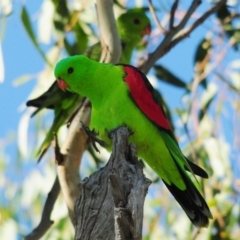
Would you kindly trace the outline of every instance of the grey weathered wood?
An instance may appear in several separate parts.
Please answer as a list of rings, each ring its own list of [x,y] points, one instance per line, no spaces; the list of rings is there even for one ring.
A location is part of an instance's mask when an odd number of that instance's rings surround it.
[[[88,239],[102,239],[106,240],[121,239],[141,239],[142,233],[143,210],[144,202],[148,187],[152,183],[143,175],[143,167],[137,159],[134,145],[127,145],[129,133],[128,128],[122,127],[110,133],[113,141],[113,152],[106,166],[93,174],[89,178],[85,178],[80,184],[82,190],[82,194],[77,200],[75,206],[75,239],[79,239],[83,240]]]

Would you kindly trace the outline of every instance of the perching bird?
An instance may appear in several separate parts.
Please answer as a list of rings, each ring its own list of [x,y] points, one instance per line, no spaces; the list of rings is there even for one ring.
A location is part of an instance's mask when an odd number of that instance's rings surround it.
[[[195,186],[186,172],[186,169],[194,173],[203,177],[207,177],[206,172],[192,163],[189,163],[181,151],[172,131],[169,122],[164,113],[163,109],[155,99],[153,93],[153,88],[144,74],[136,68],[132,66],[119,64],[120,65],[106,64],[93,61],[84,56],[73,56],[61,60],[55,67],[55,75],[60,89],[70,91],[89,98],[92,104],[92,110],[90,128],[95,130],[99,134],[99,138],[104,141],[111,148],[111,143],[108,137],[108,132],[123,125],[128,127],[133,133],[129,138],[129,143],[135,143],[137,148],[138,153],[157,174],[162,180],[186,213],[189,218],[196,227],[206,227],[212,215],[205,201]]]
[[[59,128],[66,122],[77,107],[80,102],[82,97],[76,94],[69,92],[64,92],[60,91],[55,81],[48,90],[36,99],[30,100],[25,104],[28,106],[32,106],[38,109],[31,115],[33,116],[43,109],[46,108],[50,109],[54,109],[54,119],[52,125],[47,134],[37,154],[40,154],[39,161],[43,155],[50,145],[53,138],[53,133],[58,131]],[[120,16],[116,21],[122,45],[122,54],[120,62],[125,63],[129,63],[133,50],[138,46],[145,35],[149,35],[151,31],[150,21],[144,12],[144,10],[140,8],[135,8],[129,10],[125,13]],[[100,43],[95,44],[95,45],[85,52],[85,55],[96,61],[100,60],[101,52],[101,47]]]
[[[122,54],[119,62],[122,63],[129,64],[131,59],[132,54],[134,49],[143,43],[143,37],[146,35],[150,35],[151,31],[151,27],[149,18],[146,15],[143,9],[139,8],[133,8],[119,16],[116,22],[118,31],[120,37],[122,48]],[[84,55],[94,60],[99,61],[101,56],[101,44],[98,42],[91,47],[86,50]]]

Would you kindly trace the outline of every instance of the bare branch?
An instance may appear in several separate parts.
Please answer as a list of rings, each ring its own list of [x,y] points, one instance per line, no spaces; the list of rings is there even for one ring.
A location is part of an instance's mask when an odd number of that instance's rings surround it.
[[[79,168],[81,161],[82,155],[86,148],[88,138],[85,132],[81,126],[81,120],[85,125],[89,125],[90,120],[90,116],[91,106],[89,100],[84,99],[83,105],[75,116],[71,123],[66,140],[63,145],[61,149],[61,154],[63,154],[64,158],[63,162],[59,165],[57,167],[58,174],[61,187],[68,209],[70,217],[73,223],[73,213],[75,201],[77,197],[81,194],[81,192],[78,186],[80,181],[79,174]]]
[[[171,9],[170,16],[170,21],[169,26],[170,30],[174,28],[174,21],[176,10],[178,6],[179,1],[177,0],[175,0]]]
[[[53,224],[53,221],[50,220],[50,216],[60,191],[60,187],[58,177],[56,177],[53,185],[51,191],[50,191],[46,200],[42,214],[41,220],[38,226],[29,234],[25,237],[24,236],[24,240],[36,240],[41,238]]]
[[[182,20],[177,27],[173,28],[171,31],[167,33],[164,39],[153,53],[150,54],[148,59],[145,61],[141,67],[141,69],[145,74],[150,70],[157,60],[167,53],[169,50],[183,39],[185,38],[204,21],[212,14],[216,12],[223,4],[226,4],[227,0],[221,0],[218,2],[198,19],[192,26],[188,28],[188,32],[184,34],[172,41],[173,37],[181,30],[183,29],[189,19],[201,2],[201,0],[194,0],[191,5],[189,9]]]
[[[217,57],[215,58],[213,63],[199,75],[199,74],[195,76],[191,86],[191,97],[192,101],[194,101],[197,95],[197,88],[200,83],[210,74],[218,67],[223,60],[226,55],[235,43],[236,42],[232,40],[234,39],[230,39],[228,45],[221,51],[223,52],[218,53]],[[192,109],[192,105],[190,105],[188,110],[189,114]],[[217,73],[215,74],[218,76],[219,76]]]
[[[149,9],[153,17],[153,19],[160,30],[161,32],[166,33],[166,32],[164,28],[158,18],[155,10],[152,4],[152,1],[150,0],[148,0]]]
[[[97,0],[96,2],[97,6],[97,10],[99,25],[101,36],[101,42],[103,49],[103,53],[101,57],[101,62],[114,63],[118,63],[121,55],[121,45],[119,37],[113,12],[113,1],[111,0]]]
[[[186,30],[178,37],[171,42],[169,46],[169,49],[173,48],[174,46],[187,37],[189,37],[190,33],[192,32],[206,20],[209,16],[218,11],[218,10],[221,6],[225,4],[226,0],[222,0],[212,7],[199,18]]]
[[[184,28],[187,22],[190,18],[199,5],[202,3],[202,0],[194,0],[191,5],[189,9],[186,13],[184,17],[177,27],[178,29],[178,31]]]
[[[151,68],[158,59],[169,51],[168,46],[172,39],[186,24],[189,19],[201,2],[201,0],[194,0],[191,5],[189,9],[182,20],[177,26],[167,33],[165,37],[161,43],[154,52],[149,55],[149,57],[145,63],[141,66],[141,70],[146,74]]]

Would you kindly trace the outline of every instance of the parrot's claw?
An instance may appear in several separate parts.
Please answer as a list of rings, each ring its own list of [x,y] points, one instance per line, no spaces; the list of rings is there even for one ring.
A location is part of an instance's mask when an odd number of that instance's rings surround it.
[[[102,140],[100,139],[95,135],[97,135],[95,131],[94,130],[90,130],[89,127],[87,127],[81,120],[82,127],[85,132],[88,136],[89,138],[92,142],[93,148],[98,152],[100,152],[96,145],[96,141],[100,146],[105,147],[108,145]]]

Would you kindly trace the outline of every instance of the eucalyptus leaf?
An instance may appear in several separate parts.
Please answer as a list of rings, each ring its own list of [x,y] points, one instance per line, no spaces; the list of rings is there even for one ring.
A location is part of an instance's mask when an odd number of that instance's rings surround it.
[[[29,15],[25,7],[22,7],[21,14],[21,19],[27,33],[34,45],[40,54],[47,63],[51,66],[51,64],[46,57],[44,52],[41,49],[37,41],[35,34],[33,30],[33,27],[30,20]]]
[[[235,43],[233,45],[234,48],[237,52],[238,48],[238,43],[240,43],[240,28],[235,28],[233,24],[232,17],[232,16],[231,12],[226,4],[225,4],[221,6],[217,12],[217,16],[222,26],[222,27],[226,34],[228,38],[233,38],[235,39]]]
[[[155,64],[154,69],[156,73],[157,78],[162,81],[170,84],[176,87],[187,89],[187,84],[182,80],[171,72],[166,68],[161,65],[156,65]]]

